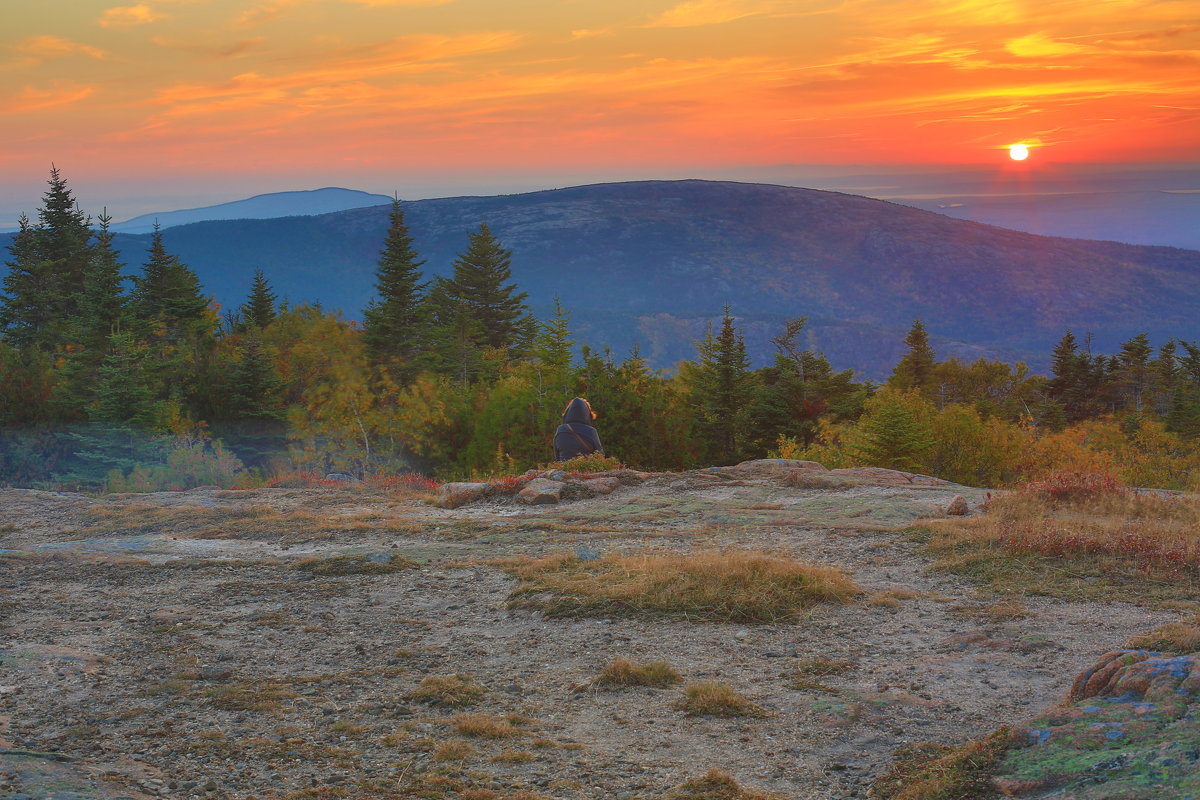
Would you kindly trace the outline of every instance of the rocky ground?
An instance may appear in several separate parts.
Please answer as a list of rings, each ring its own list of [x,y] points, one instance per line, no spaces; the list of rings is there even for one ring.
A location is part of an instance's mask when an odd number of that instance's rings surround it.
[[[89,496],[0,489],[0,796],[11,798],[219,798],[399,796],[418,784],[427,797],[504,798],[522,790],[550,798],[652,798],[716,766],[744,785],[796,798],[862,798],[899,746],[920,741],[960,742],[1032,716],[1064,699],[1074,676],[1133,635],[1177,616],[1128,604],[999,598],[930,568],[903,530],[922,517],[939,515],[960,494],[973,512],[984,499],[983,491],[868,469],[810,489],[790,484],[778,463],[741,469],[626,477],[606,494],[549,505],[528,505],[495,495],[452,509],[438,508],[426,497],[350,487]],[[733,548],[766,550],[844,569],[866,592],[852,604],[823,606],[788,624],[751,625],[662,618],[552,618],[508,603],[516,582],[494,559],[577,551],[592,553]],[[688,681],[728,683],[767,711],[763,717],[693,718],[677,707],[682,688],[577,691],[617,657],[670,663]],[[511,719],[497,739],[465,736],[454,727],[456,710],[423,704],[410,696],[423,678],[467,674],[486,691],[469,712]],[[849,662],[850,668],[797,689],[796,666],[818,659]],[[371,564],[376,571],[321,575],[313,563]],[[340,555],[360,556],[359,562],[312,562]]]

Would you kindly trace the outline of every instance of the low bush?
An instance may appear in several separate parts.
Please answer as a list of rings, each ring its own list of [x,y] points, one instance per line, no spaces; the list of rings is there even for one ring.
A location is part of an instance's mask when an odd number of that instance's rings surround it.
[[[744,789],[730,774],[714,768],[703,776],[689,780],[667,793],[661,800],[783,800],[782,796],[773,793]]]
[[[417,563],[398,557],[392,557],[390,561],[380,562],[370,560],[367,556],[357,555],[342,555],[324,558],[305,558],[292,565],[292,569],[308,572],[314,575],[325,576],[339,576],[373,574],[389,574],[408,568],[415,567]]]
[[[879,800],[987,800],[1001,796],[991,779],[996,768],[1007,749],[1010,739],[1010,728],[1003,727],[984,738],[955,747],[926,743],[904,748],[897,752],[891,769],[875,781],[871,795]]]
[[[1131,637],[1125,645],[1130,648],[1180,654],[1189,654],[1200,650],[1200,616],[1195,616],[1190,618],[1160,625],[1148,632]]]

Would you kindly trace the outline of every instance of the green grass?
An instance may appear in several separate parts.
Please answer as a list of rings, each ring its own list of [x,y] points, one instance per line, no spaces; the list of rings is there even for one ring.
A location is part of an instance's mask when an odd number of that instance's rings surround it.
[[[304,559],[292,565],[292,569],[308,572],[314,575],[323,576],[373,575],[394,573],[407,568],[415,567],[417,563],[398,557],[393,557],[391,561],[386,563],[377,563],[362,555],[343,555],[334,557]]]
[[[660,661],[638,664],[623,658],[617,658],[582,688],[592,687],[601,688],[622,688],[640,686],[659,688],[666,688],[680,683],[682,679],[679,673],[665,661]]]

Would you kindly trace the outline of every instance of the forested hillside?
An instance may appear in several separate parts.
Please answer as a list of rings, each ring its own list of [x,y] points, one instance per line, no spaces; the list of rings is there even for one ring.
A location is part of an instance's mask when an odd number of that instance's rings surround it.
[[[375,245],[373,300],[357,310],[361,324],[315,305],[281,304],[271,274],[258,270],[240,303],[221,310],[209,304],[201,278],[156,232],[137,259],[124,262],[103,217],[95,230],[56,171],[36,219],[25,224],[10,249],[0,308],[0,482],[116,489],[180,488],[206,484],[250,486],[305,473],[395,474],[415,470],[443,477],[511,474],[552,460],[551,438],[567,400],[579,395],[592,400],[607,455],[635,466],[666,470],[772,455],[818,459],[829,466],[883,466],[931,474],[972,485],[997,486],[1067,468],[1106,469],[1137,485],[1194,488],[1200,471],[1200,346],[1179,316],[1154,320],[1154,331],[1175,319],[1181,334],[1166,338],[1134,333],[1107,354],[1085,335],[1060,331],[1048,376],[1033,375],[1024,364],[985,359],[938,359],[925,324],[918,318],[892,345],[903,354],[881,386],[862,381],[812,348],[804,316],[783,320],[772,333],[770,363],[755,370],[733,305],[692,344],[694,350],[672,375],[654,370],[643,356],[586,348],[576,357],[572,307],[558,301],[540,320],[532,312],[516,267],[524,254],[481,221],[461,237],[448,274],[432,277],[403,205],[394,202]],[[1187,270],[1186,254],[1176,263],[1144,268],[1142,276]],[[1104,244],[1110,255],[1114,261],[1126,251]]]
[[[807,315],[806,343],[838,365],[879,380],[903,353],[898,343],[914,317],[924,319],[939,355],[1023,360],[1041,370],[1047,367],[1046,355],[1065,329],[1093,333],[1096,348],[1113,350],[1136,333],[1147,332],[1155,339],[1200,337],[1195,309],[1200,307],[1200,252],[1048,238],[953,219],[891,203],[829,192],[750,184],[684,181],[608,184],[500,197],[463,197],[404,203],[405,215],[427,276],[447,276],[468,232],[485,223],[514,252],[513,275],[535,312],[545,316],[558,296],[571,313],[576,338],[623,355],[636,343],[652,367],[669,367],[694,353],[693,342],[729,303],[744,333],[752,363],[763,367],[772,361],[771,337],[788,318]],[[279,296],[293,304],[315,301],[356,321],[373,292],[375,258],[388,224],[387,206],[310,217],[197,223],[163,231],[164,244],[197,272],[204,286],[226,309],[242,302],[256,269],[264,270]],[[128,264],[139,264],[150,237],[116,236],[113,243]]]

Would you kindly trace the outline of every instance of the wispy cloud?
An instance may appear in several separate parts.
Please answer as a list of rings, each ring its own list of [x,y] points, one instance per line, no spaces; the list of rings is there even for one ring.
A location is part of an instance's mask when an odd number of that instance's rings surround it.
[[[759,0],[685,0],[685,1],[661,13],[648,22],[646,27],[690,27],[722,24],[776,10],[776,4]]]
[[[171,51],[185,52],[216,60],[235,58],[251,54],[267,41],[266,37],[253,37],[230,42],[217,42],[207,39],[197,40],[156,36],[150,40],[156,45]]]
[[[1078,43],[1053,39],[1043,31],[1008,40],[1005,44],[1005,49],[1010,53],[1018,57],[1035,59],[1074,55],[1092,52],[1094,48]]]
[[[42,89],[32,86],[25,86],[13,95],[7,98],[0,99],[0,113],[9,114],[17,114],[43,110],[71,104],[83,99],[93,93],[93,87],[66,82],[60,82],[47,89]]]
[[[18,42],[10,48],[16,53],[38,61],[53,59],[78,54],[82,54],[95,59],[105,59],[108,54],[104,50],[85,44],[72,41],[62,37],[50,35],[30,36]]]
[[[156,12],[149,6],[145,4],[115,7],[104,10],[100,18],[96,19],[96,24],[106,28],[115,27],[127,27],[148,24],[163,19],[165,15]]]

